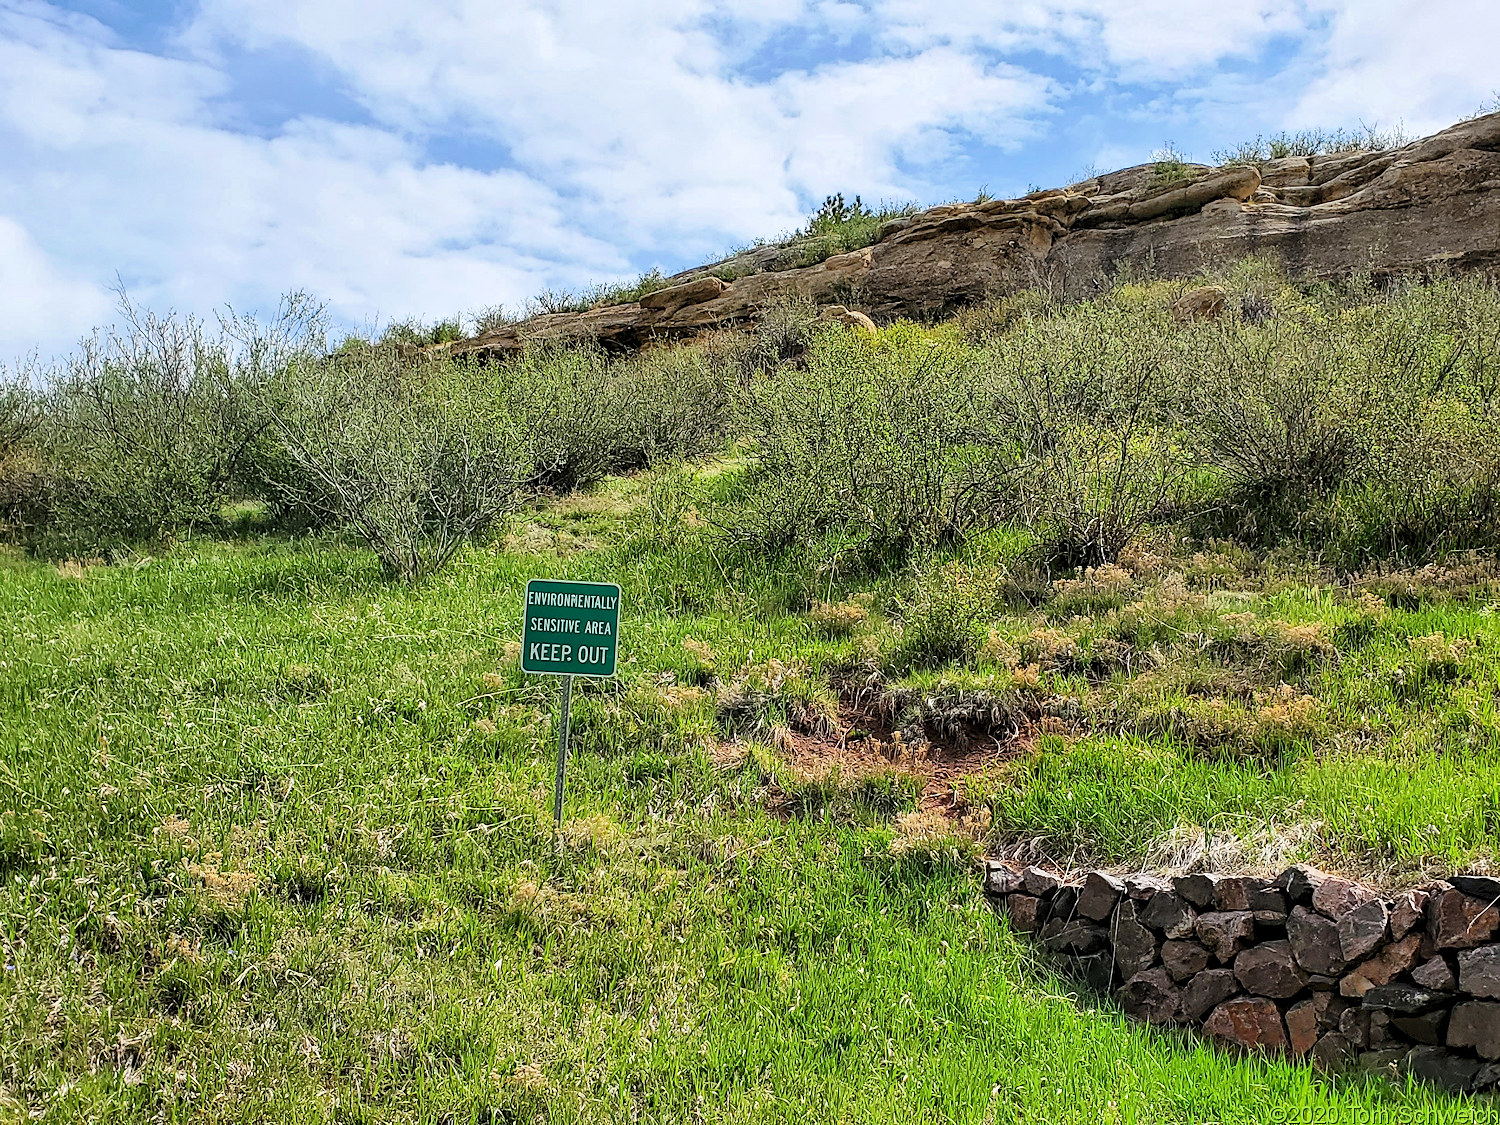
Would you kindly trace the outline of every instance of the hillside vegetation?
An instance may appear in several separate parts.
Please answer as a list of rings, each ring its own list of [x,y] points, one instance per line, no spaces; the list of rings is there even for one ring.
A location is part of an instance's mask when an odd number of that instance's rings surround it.
[[[1064,864],[1269,870],[1303,858],[1393,885],[1495,865],[1500,848],[1500,570],[1493,558],[1500,463],[1500,290],[1478,277],[1308,285],[1252,260],[1208,278],[1226,297],[1217,319],[1174,317],[1183,284],[1124,278],[1082,303],[1030,291],[938,322],[855,331],[789,302],[753,330],[618,357],[581,342],[486,366],[400,341],[329,343],[315,308],[295,300],[273,324],[134,318],[43,379],[13,380],[0,399],[0,490],[11,547],[0,569],[0,1112],[18,1120],[389,1121],[1267,1121],[1291,1110],[1387,1122],[1474,1109],[1420,1086],[1322,1077],[1301,1063],[1234,1059],[1185,1036],[1135,1026],[1058,975],[984,906],[973,860],[985,851]],[[557,841],[550,822],[555,687],[518,669],[521,593],[530,576],[620,581],[625,606],[621,676],[585,686],[576,700],[567,820]]]

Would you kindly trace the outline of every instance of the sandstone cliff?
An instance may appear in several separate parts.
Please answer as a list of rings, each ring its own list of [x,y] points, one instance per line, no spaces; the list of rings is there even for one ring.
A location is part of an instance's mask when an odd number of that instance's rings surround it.
[[[502,354],[526,341],[588,336],[621,348],[754,320],[763,305],[781,295],[798,294],[821,304],[850,304],[880,321],[907,315],[927,315],[1043,283],[1077,293],[1123,266],[1149,267],[1157,276],[1180,277],[1253,253],[1275,255],[1292,273],[1328,276],[1361,270],[1389,274],[1446,266],[1500,274],[1500,118],[1500,112],[1468,121],[1396,150],[1280,159],[1255,167],[1189,167],[1181,177],[1167,182],[1148,164],[1016,199],[939,206],[886,224],[874,245],[802,268],[779,268],[798,248],[766,247],[675,275],[667,287],[634,303],[539,317],[453,345],[455,351]]]

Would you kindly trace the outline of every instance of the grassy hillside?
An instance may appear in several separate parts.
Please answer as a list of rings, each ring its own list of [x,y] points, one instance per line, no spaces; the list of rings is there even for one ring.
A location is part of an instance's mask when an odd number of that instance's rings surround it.
[[[1206,828],[1248,847],[1405,865],[1464,862],[1495,851],[1494,669],[1476,655],[1398,699],[1390,676],[1415,669],[1409,637],[1444,633],[1494,651],[1494,608],[1461,594],[1392,610],[1287,578],[1250,583],[1171,568],[1234,616],[1358,640],[1340,661],[1315,659],[1293,682],[1319,699],[1318,737],[1247,709],[1276,752],[1205,753],[1174,732],[1033,735],[961,784],[952,819],[919,813],[917,788],[900,770],[824,777],[787,766],[773,744],[789,703],[828,697],[888,608],[880,583],[854,636],[827,639],[816,615],[793,612],[778,569],[724,578],[691,542],[664,551],[653,528],[650,481],[634,477],[544,510],[498,547],[466,553],[450,571],[415,590],[384,584],[364,554],[329,544],[194,545],[123,568],[10,562],[0,575],[5,644],[0,865],[4,872],[1,1070],[9,1111],[55,1120],[581,1120],[1266,1121],[1278,1106],[1365,1107],[1380,1121],[1447,1103],[1431,1092],[1318,1080],[1303,1066],[1234,1060],[1178,1037],[1140,1029],[1055,976],[983,906],[970,860],[988,801],[990,842],[1134,860]],[[520,675],[512,655],[524,579],[541,574],[621,580],[627,608],[623,676],[582,695],[563,847],[550,837],[550,685]],[[720,748],[715,714],[744,699],[743,683],[774,660],[791,671],[761,703],[767,735]],[[931,693],[950,681],[1005,693],[1017,675],[982,663],[917,676]],[[1053,668],[1028,690],[1087,700],[1095,685]],[[992,626],[1012,637],[1042,631],[1036,615],[997,613]],[[1164,629],[1207,612],[1199,606],[1160,615]],[[1104,686],[1122,692],[1143,678],[1114,672]]]
[[[1452,1119],[1475,1108],[1419,1087],[1320,1076],[1300,1063],[1235,1059],[1180,1035],[1144,1029],[1058,975],[982,903],[975,858],[986,851],[1078,865],[1263,869],[1305,859],[1396,885],[1500,861],[1500,568],[1494,563],[1500,296],[1472,278],[1393,287],[1298,285],[1253,262],[1219,277],[1229,311],[1218,322],[1177,322],[1174,286],[1132,281],[1077,306],[1029,293],[936,325],[896,324],[873,335],[814,324],[810,309],[778,308],[754,333],[614,359],[587,347],[539,350],[504,368],[475,368],[397,344],[315,348],[271,333],[252,348],[150,322],[141,331],[180,350],[101,343],[36,392],[0,395],[0,502],[15,542],[0,569],[0,1114],[20,1121],[1207,1121]],[[521,593],[530,576],[620,581],[625,606],[621,676],[577,695],[567,821],[559,842],[550,820],[556,686],[518,670]]]

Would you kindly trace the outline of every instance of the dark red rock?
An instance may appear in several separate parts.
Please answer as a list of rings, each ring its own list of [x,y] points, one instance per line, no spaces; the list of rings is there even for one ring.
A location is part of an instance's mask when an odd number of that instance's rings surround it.
[[[1283,915],[1288,914],[1289,906],[1285,893],[1272,887],[1263,885],[1261,888],[1250,892],[1248,908],[1255,912],[1274,912]]]
[[[1195,930],[1197,914],[1193,907],[1174,891],[1163,891],[1154,895],[1139,913],[1139,918],[1142,923],[1170,938],[1182,938],[1191,936]]]
[[[1412,971],[1412,979],[1419,986],[1436,991],[1450,991],[1456,989],[1458,983],[1456,974],[1445,958],[1440,955],[1431,958]]]
[[[1458,982],[1460,990],[1474,997],[1500,999],[1500,945],[1492,945],[1482,948],[1460,952],[1458,956]]]
[[[1071,921],[1075,919],[1077,913],[1076,908],[1078,893],[1078,886],[1064,884],[1053,893],[1050,899],[1050,917]]]
[[[1349,880],[1338,877],[1328,877],[1314,889],[1310,906],[1326,917],[1336,920],[1374,898],[1375,892]]]
[[[1171,884],[1168,880],[1154,876],[1139,874],[1126,877],[1125,882],[1128,894],[1132,899],[1141,900],[1149,899],[1159,892],[1171,890]]]
[[[1221,878],[1218,874],[1198,873],[1174,878],[1172,882],[1176,892],[1199,911],[1211,911],[1215,909],[1216,889]]]
[[[1288,937],[1294,957],[1299,965],[1309,973],[1337,975],[1343,972],[1347,964],[1340,951],[1337,923],[1300,905],[1294,907],[1288,919]]]
[[[1284,941],[1271,941],[1249,948],[1238,954],[1234,962],[1235,975],[1246,992],[1254,995],[1280,999],[1289,999],[1304,990],[1307,974],[1294,962],[1289,943]],[[1309,1041],[1307,1049],[1313,1044]]]
[[[1378,899],[1371,899],[1346,912],[1338,918],[1338,932],[1341,954],[1347,962],[1355,962],[1365,957],[1378,947],[1385,939],[1388,922],[1388,911],[1385,903]]]
[[[1102,922],[1111,918],[1117,904],[1125,892],[1124,882],[1102,872],[1092,871],[1087,874],[1078,894],[1077,911],[1089,919]]]
[[[986,866],[985,890],[988,894],[1000,896],[1007,895],[1021,890],[1023,886],[1021,874],[1000,861],[990,860]]]
[[[1200,1020],[1218,1005],[1239,993],[1240,989],[1232,971],[1228,969],[1211,969],[1199,973],[1188,981],[1183,990],[1181,1005],[1182,1014],[1185,1019],[1195,1022]]]
[[[1315,1001],[1308,999],[1291,1006],[1284,1017],[1290,1053],[1295,1057],[1301,1057],[1308,1054],[1317,1043],[1319,1036],[1319,1016]]]
[[[1243,943],[1248,942],[1254,935],[1253,915],[1247,911],[1213,912],[1200,915],[1197,920],[1195,932],[1199,940],[1222,964],[1233,960]]]
[[[1116,998],[1121,1007],[1130,1014],[1153,1023],[1161,1024],[1174,1022],[1180,1019],[1182,992],[1162,968],[1156,968],[1136,975],[1117,991]]]
[[[1481,1065],[1473,1060],[1455,1056],[1437,1047],[1418,1047],[1409,1052],[1400,1068],[1415,1078],[1453,1093],[1466,1094],[1475,1092]]]
[[[1401,1015],[1418,1015],[1445,1006],[1453,1000],[1452,994],[1432,991],[1408,984],[1397,983],[1373,988],[1364,994],[1361,1005],[1366,1009],[1391,1012]]]
[[[1314,998],[1322,998],[1326,1003],[1321,1015],[1322,1026],[1327,1030],[1337,1030],[1342,1012],[1359,1006],[1344,998],[1331,993],[1313,993]]]
[[[1427,1045],[1442,1045],[1449,1014],[1444,1008],[1438,1010],[1417,1016],[1393,1016],[1390,1021],[1392,1027],[1415,1043]]]
[[[1356,1048],[1363,1049],[1369,1046],[1370,1019],[1371,1013],[1361,1008],[1349,1008],[1340,1015],[1337,1032]]]
[[[1095,953],[1067,957],[1068,971],[1076,978],[1081,980],[1096,992],[1108,994],[1115,984],[1115,971],[1111,952],[1106,949]]]
[[[1337,1031],[1325,1033],[1318,1041],[1311,1053],[1313,1063],[1326,1073],[1339,1073],[1348,1069],[1354,1062],[1357,1055],[1357,1047]]]
[[[1180,940],[1168,940],[1161,947],[1162,964],[1173,978],[1179,981],[1185,980],[1206,969],[1210,961],[1210,955],[1206,949],[1197,942]]]
[[[1447,880],[1453,887],[1470,896],[1492,904],[1500,902],[1500,878],[1474,875],[1454,875]]]
[[[1429,894],[1422,890],[1414,890],[1405,893],[1396,899],[1391,909],[1389,923],[1393,938],[1401,939],[1422,922]]]
[[[1240,911],[1257,909],[1251,903],[1252,895],[1262,892],[1266,887],[1266,881],[1252,876],[1223,876],[1215,887],[1215,907],[1220,911]]]
[[[1309,906],[1316,889],[1330,877],[1324,873],[1306,865],[1297,865],[1283,872],[1273,884],[1275,888],[1283,891],[1292,904]]]
[[[1039,934],[1041,942],[1051,951],[1078,954],[1090,953],[1105,947],[1109,935],[1104,928],[1076,918],[1071,920],[1056,916],[1045,924]]]
[[[1268,999],[1240,997],[1226,1001],[1215,1008],[1204,1024],[1204,1032],[1221,1042],[1245,1049],[1256,1049],[1266,1051],[1282,1051],[1288,1047],[1288,1039],[1280,1012],[1275,1003]]]
[[[1018,931],[1028,933],[1034,932],[1038,928],[1039,898],[1021,894],[1010,894],[1005,900],[1005,911],[1012,927]]]
[[[1022,879],[1024,888],[1029,895],[1039,897],[1049,894],[1061,886],[1062,880],[1055,875],[1039,867],[1029,866],[1022,871]]]
[[[1361,997],[1371,988],[1388,984],[1398,975],[1410,969],[1416,961],[1421,942],[1420,936],[1411,935],[1401,941],[1386,946],[1377,955],[1358,966],[1339,983],[1340,994],[1347,997]]]
[[[1152,931],[1139,923],[1137,916],[1137,902],[1127,898],[1120,902],[1116,910],[1111,929],[1115,963],[1119,968],[1122,980],[1127,980],[1153,966],[1157,956],[1157,939]]]
[[[1427,907],[1427,930],[1439,950],[1454,950],[1474,948],[1490,941],[1500,926],[1500,909],[1454,889],[1435,894],[1429,901]]]
[[[1453,1009],[1447,1032],[1447,1046],[1456,1049],[1466,1048],[1474,1051],[1480,1058],[1490,1061],[1500,1059],[1500,1003],[1472,1001],[1456,1005]]]

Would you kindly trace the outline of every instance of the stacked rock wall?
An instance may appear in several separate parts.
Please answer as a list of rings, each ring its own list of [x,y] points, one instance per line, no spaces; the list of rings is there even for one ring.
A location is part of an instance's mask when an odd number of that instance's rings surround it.
[[[1467,875],[1391,898],[1353,882],[1299,865],[1274,879],[1210,874],[1119,877],[1099,870],[1068,878],[1034,867],[1019,869],[991,860],[986,873],[986,894],[1016,930],[1030,934],[1063,959],[1065,968],[1101,992],[1111,993],[1127,1012],[1156,1024],[1192,1026],[1225,1045],[1307,1058],[1331,1072],[1356,1067],[1412,1075],[1462,1093],[1500,1090],[1500,879]]]

